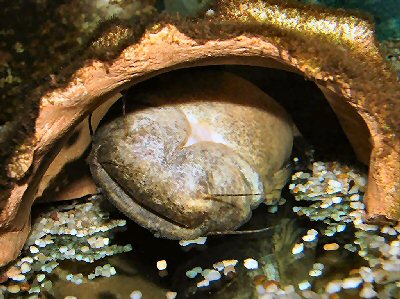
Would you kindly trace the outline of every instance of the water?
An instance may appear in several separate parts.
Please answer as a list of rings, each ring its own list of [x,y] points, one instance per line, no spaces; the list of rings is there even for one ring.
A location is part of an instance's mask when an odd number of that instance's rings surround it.
[[[129,298],[134,291],[140,291],[144,298],[237,298],[271,298],[273,294],[288,298],[299,296],[311,298],[327,298],[328,293],[334,298],[374,297],[389,298],[400,298],[400,244],[400,224],[377,227],[363,223],[362,188],[349,195],[349,188],[329,194],[325,190],[316,197],[306,190],[295,192],[295,187],[287,185],[284,193],[285,203],[278,207],[278,211],[262,206],[256,210],[250,222],[240,229],[249,231],[264,228],[271,228],[262,232],[234,235],[208,237],[204,245],[181,246],[179,242],[155,238],[146,230],[129,220],[98,197],[83,199],[67,203],[37,206],[34,211],[33,223],[45,219],[56,219],[56,214],[74,210],[90,201],[102,202],[94,211],[98,218],[81,226],[97,228],[104,224],[108,230],[77,238],[70,231],[79,228],[78,222],[88,222],[84,212],[65,225],[70,230],[58,236],[57,229],[44,235],[35,235],[15,264],[14,273],[9,272],[9,281],[4,275],[0,276],[0,298],[64,298],[71,295],[80,298]],[[336,7],[361,10],[373,15],[378,36],[381,41],[400,39],[400,1],[304,1]],[[332,127],[331,131],[335,136],[314,136],[315,143],[325,138],[315,159],[326,161],[343,159],[332,153],[326,154],[327,144],[342,138],[342,132]],[[190,279],[187,272],[197,268],[219,271],[221,278],[207,283],[201,273]],[[275,97],[288,97],[301,91],[293,82],[304,80],[290,78],[294,88],[285,91],[284,84],[281,90],[268,90]],[[16,61],[25,57],[30,64],[34,59],[29,46],[24,46],[25,51]],[[247,269],[243,263],[248,257],[258,262],[257,269]],[[276,71],[267,78],[282,82],[286,79],[286,75]],[[311,131],[315,125],[305,121],[309,115],[296,115],[303,118],[304,132]],[[16,35],[6,40],[13,48],[17,41],[24,45],[25,40]],[[313,241],[303,241],[310,230],[318,231],[318,237]],[[236,69],[230,70],[252,78],[251,69]],[[106,269],[97,271],[109,277],[98,276],[89,280],[88,275],[96,273],[96,266]],[[157,262],[162,260],[167,262],[166,271],[158,271]],[[79,255],[98,259],[90,263],[77,260]],[[346,168],[335,164],[343,173],[356,172],[358,168]],[[34,244],[37,239],[54,242],[42,247]],[[24,274],[24,279],[17,274],[28,264],[32,269]],[[95,236],[101,245],[92,247],[88,239]],[[306,85],[307,94],[314,99],[320,97]],[[59,251],[62,246],[75,250],[74,254]],[[299,178],[290,183],[301,184],[308,178]],[[122,220],[117,226],[112,229],[112,220]],[[90,249],[86,254],[81,253],[84,245]],[[100,251],[111,256],[99,258]],[[341,202],[331,202],[336,197],[342,198]],[[358,199],[350,199],[353,194],[360,195]],[[224,260],[226,265],[225,270],[220,265]],[[365,168],[358,173],[364,177]],[[328,178],[321,182],[320,186],[328,182]],[[42,226],[36,233],[44,232]],[[327,164],[320,164],[322,171]],[[159,5],[160,11],[166,7]],[[293,110],[301,109],[292,106]],[[333,170],[332,179],[336,175]]]
[[[271,298],[272,294],[281,298],[320,298],[337,292],[343,298],[353,298],[361,295],[365,298],[373,294],[398,296],[400,289],[398,285],[400,256],[400,227],[367,225],[362,222],[363,208],[362,195],[366,182],[364,172],[337,163],[317,162],[312,165],[312,169],[298,172],[294,175],[283,196],[286,200],[276,209],[262,205],[256,210],[250,222],[239,230],[246,232],[263,228],[270,228],[262,232],[233,235],[208,237],[204,245],[181,246],[178,242],[156,238],[146,230],[132,222],[117,220],[124,217],[99,196],[79,200],[67,205],[63,203],[50,207],[47,213],[40,207],[40,214],[35,216],[33,233],[21,258],[33,257],[32,270],[25,274],[27,280],[20,282],[6,282],[5,286],[17,285],[26,290],[32,289],[37,286],[41,298],[64,298],[71,295],[80,298],[128,298],[135,291],[140,291],[144,298],[228,298]],[[91,262],[77,261],[84,245],[91,249],[84,257],[98,258],[98,253],[103,251],[114,255]],[[40,262],[40,256],[46,256],[59,263],[54,269],[43,269],[49,262]],[[246,268],[244,264],[248,258],[257,261],[256,266]],[[37,240],[48,240],[49,234],[53,243],[42,247]],[[166,269],[161,271],[157,267],[157,261],[166,261]],[[107,242],[96,245],[93,239],[109,238]],[[88,275],[98,272],[107,277],[99,277],[88,279]],[[114,254],[119,251],[112,245],[127,249],[127,253]],[[93,232],[77,237],[82,230],[91,228]],[[47,275],[43,281],[37,282],[39,273]],[[5,298],[15,297],[6,290]],[[55,227],[55,221],[66,224]],[[22,269],[21,262],[17,263],[17,269]],[[96,266],[107,270],[96,271]],[[72,255],[65,251],[75,249]],[[116,269],[110,275],[110,268]],[[31,250],[34,245],[38,250]],[[76,278],[70,280],[71,274]]]

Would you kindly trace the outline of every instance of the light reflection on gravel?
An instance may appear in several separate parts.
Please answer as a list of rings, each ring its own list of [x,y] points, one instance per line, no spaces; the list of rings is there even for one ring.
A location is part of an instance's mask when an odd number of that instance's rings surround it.
[[[165,283],[161,287],[163,296],[154,298],[185,298],[196,297],[229,298],[228,291],[234,281],[249,278],[245,285],[239,283],[242,293],[257,298],[339,298],[343,296],[370,298],[400,298],[400,226],[380,226],[364,223],[365,207],[362,200],[367,181],[365,174],[350,167],[334,162],[314,162],[308,170],[298,171],[293,176],[289,188],[295,199],[282,200],[278,210],[269,208],[264,217],[288,217],[282,210],[288,207],[293,211],[290,217],[298,217],[303,226],[299,232],[288,226],[289,239],[283,234],[280,241],[276,241],[276,234],[272,237],[261,234],[253,236],[253,240],[259,238],[259,244],[249,242],[249,251],[243,243],[241,254],[225,257],[213,251],[214,246],[205,238],[183,242],[176,249],[176,255],[184,255],[200,249],[207,260],[205,266],[187,264],[180,266],[184,271],[180,274],[176,268],[172,259],[160,259],[148,266],[173,281],[182,280],[182,285],[171,284],[171,290],[165,289]],[[131,251],[136,242],[135,236],[131,236],[132,244],[115,244],[115,232],[126,229],[126,219],[109,219],[109,213],[102,208],[103,198],[95,195],[86,202],[58,205],[50,208],[34,220],[33,228],[23,253],[1,276],[0,298],[55,298],[53,284],[63,281],[78,285],[119,276],[118,265],[108,264],[106,257]],[[291,283],[279,272],[286,263],[306,267],[303,276],[292,272]],[[274,242],[275,251],[255,253],[254,249],[267,248],[264,241]],[[147,291],[131,285],[131,296],[136,297]],[[62,265],[67,260],[79,265],[74,267]],[[89,265],[89,269],[79,272],[82,263]],[[218,240],[223,244],[227,239],[213,237],[214,243]],[[240,236],[236,236],[237,240],[247,241]],[[113,293],[119,293],[116,285]],[[355,262],[348,264],[349,258]]]

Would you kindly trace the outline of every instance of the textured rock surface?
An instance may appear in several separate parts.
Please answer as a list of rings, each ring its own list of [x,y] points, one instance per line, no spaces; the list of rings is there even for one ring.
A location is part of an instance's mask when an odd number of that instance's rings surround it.
[[[271,1],[252,4],[241,1],[222,1],[215,6],[213,14],[193,21],[180,19],[158,19],[142,34],[127,34],[131,28],[111,23],[91,45],[90,49],[104,49],[96,51],[104,54],[108,45],[130,44],[121,52],[117,51],[122,47],[114,47],[111,55],[106,51],[105,59],[91,59],[86,54],[74,59],[49,82],[25,94],[21,106],[13,121],[2,125],[0,140],[4,150],[1,155],[0,234],[0,244],[7,244],[10,231],[20,235],[19,240],[24,238],[31,205],[36,195],[39,184],[45,171],[73,130],[92,110],[126,87],[168,70],[191,66],[215,64],[245,64],[280,68],[297,72],[314,81],[329,93],[333,93],[332,100],[346,102],[364,121],[358,127],[368,127],[369,135],[363,130],[360,134],[351,125],[347,130],[348,136],[361,136],[361,140],[370,139],[371,146],[369,181],[366,198],[369,218],[384,217],[398,220],[400,212],[400,131],[400,89],[396,77],[385,62],[376,44],[372,27],[368,22],[341,11],[331,11],[316,7],[311,8]],[[19,252],[20,247],[16,244],[12,247],[5,247],[1,264],[5,263]],[[369,147],[361,148],[357,141],[357,152],[368,158]],[[338,111],[342,119],[346,119],[345,113]]]

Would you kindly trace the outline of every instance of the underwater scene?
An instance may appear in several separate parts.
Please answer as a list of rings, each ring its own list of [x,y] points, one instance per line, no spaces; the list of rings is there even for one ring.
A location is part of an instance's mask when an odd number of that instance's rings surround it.
[[[165,299],[194,298],[237,299],[400,298],[400,0],[30,0],[0,1],[0,220],[0,298],[59,299]]]

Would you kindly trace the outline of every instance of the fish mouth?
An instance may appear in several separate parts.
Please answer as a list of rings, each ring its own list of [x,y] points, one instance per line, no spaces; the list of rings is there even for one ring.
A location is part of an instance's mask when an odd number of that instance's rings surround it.
[[[96,149],[94,149],[89,157],[90,170],[96,182],[103,181],[107,181],[107,187],[103,184],[99,184],[102,190],[102,193],[124,214],[138,224],[148,229],[157,237],[176,240],[190,240],[207,234],[205,222],[200,226],[192,228],[184,224],[171,219],[164,215],[159,213],[140,203],[126,193],[123,189],[107,172],[97,160]]]

